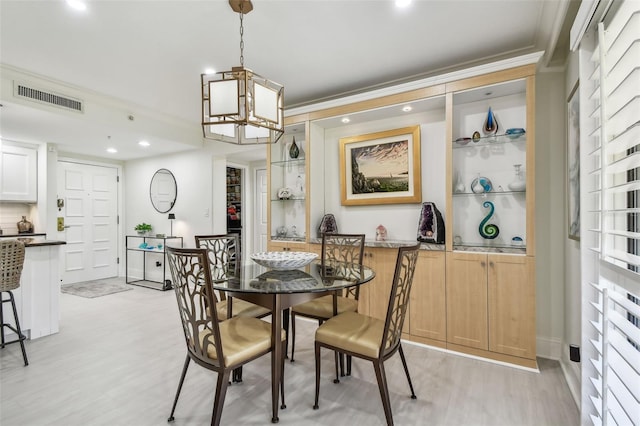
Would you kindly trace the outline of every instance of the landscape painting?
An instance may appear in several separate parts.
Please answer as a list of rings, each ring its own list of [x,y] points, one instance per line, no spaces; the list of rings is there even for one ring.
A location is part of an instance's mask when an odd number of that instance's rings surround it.
[[[403,203],[421,203],[420,176],[420,126],[411,127],[340,139],[341,186],[342,200],[343,205],[398,204]]]

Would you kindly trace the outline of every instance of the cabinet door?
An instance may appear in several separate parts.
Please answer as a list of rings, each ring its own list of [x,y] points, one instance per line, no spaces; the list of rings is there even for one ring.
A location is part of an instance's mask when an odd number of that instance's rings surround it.
[[[0,200],[5,201],[12,201],[37,202],[37,151],[34,149],[8,145],[4,144],[0,153]]]
[[[525,256],[491,255],[487,256],[489,261],[488,278],[489,334],[489,350],[497,352],[531,359],[535,359],[535,294],[534,263],[533,259]]]
[[[488,349],[487,312],[487,254],[452,252],[447,254],[446,265],[447,283],[446,288],[447,310],[447,341],[451,343],[486,350]]]
[[[446,342],[446,318],[445,275],[445,252],[420,251],[411,291],[410,302],[410,334]]]
[[[386,316],[397,254],[397,249],[377,248],[366,248],[365,251],[364,263],[373,269],[377,276],[368,283],[362,285],[360,289],[360,295],[359,312],[380,319],[384,320]]]

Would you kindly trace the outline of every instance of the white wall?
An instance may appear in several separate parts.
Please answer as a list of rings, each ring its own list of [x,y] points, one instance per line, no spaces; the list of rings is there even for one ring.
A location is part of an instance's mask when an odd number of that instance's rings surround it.
[[[554,360],[560,358],[564,333],[564,247],[566,238],[565,187],[565,123],[564,72],[542,72],[536,76],[536,223],[536,260],[537,354]]]
[[[171,171],[175,177],[177,185],[177,196],[175,204],[171,211],[176,217],[173,223],[173,235],[183,237],[184,246],[193,247],[195,234],[222,233],[226,232],[226,161],[217,162],[214,169],[214,155],[206,149],[198,149],[170,155],[153,157],[126,162],[124,170],[124,223],[122,228],[125,235],[135,235],[134,226],[142,222],[151,224],[154,233],[170,234],[170,223],[167,213],[158,213],[151,204],[149,193],[150,182],[155,172],[162,167]],[[147,277],[156,280],[161,280],[161,268],[155,267],[155,262],[147,260]],[[137,277],[141,275],[141,261],[130,256],[129,273]],[[213,203],[214,194],[224,194],[223,202]],[[218,184],[214,190],[213,178],[214,174],[218,177]],[[218,168],[222,169],[222,173],[214,173]]]
[[[565,292],[564,315],[565,324],[564,329],[564,342],[561,360],[561,364],[565,372],[565,376],[574,397],[579,406],[580,398],[580,387],[581,381],[580,364],[569,361],[568,348],[570,344],[580,345],[581,339],[581,299],[580,246],[580,242],[565,237],[564,253],[565,257]],[[579,78],[579,63],[577,53],[571,53],[568,58],[565,76],[565,103]],[[568,218],[565,222],[564,236],[568,235]],[[565,157],[565,171],[566,169],[566,155]],[[568,194],[565,193],[565,201]]]
[[[409,115],[398,118],[389,119],[326,130],[324,136],[324,163],[322,193],[316,192],[315,182],[311,183],[312,198],[324,197],[325,213],[334,213],[339,231],[354,233],[364,233],[367,239],[374,240],[376,227],[381,224],[387,229],[389,240],[416,241],[421,204],[409,204],[362,206],[341,206],[339,158],[339,138],[371,133],[416,125],[420,125],[421,135],[421,180],[422,200],[434,202],[440,211],[445,215],[445,204],[446,126],[443,109],[426,113]],[[311,234],[314,238],[323,212],[312,212]],[[311,168],[318,164],[314,158]],[[317,176],[312,169],[312,176]]]

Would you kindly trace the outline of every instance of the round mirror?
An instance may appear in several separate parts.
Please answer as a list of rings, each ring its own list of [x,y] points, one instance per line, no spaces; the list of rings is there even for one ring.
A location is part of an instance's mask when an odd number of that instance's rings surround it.
[[[152,178],[150,186],[150,198],[153,206],[159,213],[167,213],[172,209],[175,203],[177,195],[177,184],[174,176],[168,169],[158,169]]]

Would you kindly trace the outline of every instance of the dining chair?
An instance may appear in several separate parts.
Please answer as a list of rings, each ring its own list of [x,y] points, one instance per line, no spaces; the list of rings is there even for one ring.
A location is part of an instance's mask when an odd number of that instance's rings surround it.
[[[325,233],[322,238],[321,263],[321,268],[334,268],[333,275],[339,275],[355,269],[348,267],[352,265],[362,265],[365,239],[365,234],[349,234]],[[358,307],[359,291],[359,285],[344,290],[342,295],[328,295],[294,306],[291,310],[291,320],[292,348],[290,361],[294,363],[295,341],[296,335],[295,320],[297,316],[305,317],[317,320],[319,325],[328,319],[334,316],[334,311],[339,314],[347,311],[356,312]],[[342,271],[337,270],[339,267]]]
[[[338,352],[369,361],[373,363],[387,424],[393,426],[393,420],[384,364],[395,352],[399,352],[411,392],[411,398],[416,399],[408,368],[401,344],[401,333],[408,305],[420,244],[399,248],[391,291],[385,321],[354,312],[345,312],[329,319],[315,331],[315,353],[316,381],[314,410],[319,408],[320,373],[321,369],[320,349],[324,347],[334,351],[337,363]]]
[[[197,364],[218,374],[211,424],[219,425],[231,371],[272,351],[271,324],[256,318],[240,316],[236,316],[221,322],[217,315],[217,309],[208,309],[216,306],[217,300],[213,291],[211,271],[208,265],[207,250],[200,248],[181,248],[167,247],[167,258],[173,280],[174,288],[187,349],[187,353],[172,409],[168,421],[174,421],[174,414],[189,364],[192,360]],[[286,343],[284,330],[281,330],[281,342],[283,351]],[[282,404],[284,407],[284,379],[280,382],[282,398]]]
[[[23,268],[25,256],[25,247],[23,243],[19,241],[6,239],[8,240],[0,240],[0,326],[1,342],[0,347],[4,348],[6,344],[16,343],[20,344],[25,367],[29,365],[24,343],[26,336],[22,333],[16,307],[15,300],[12,290],[20,288],[20,280]],[[4,322],[3,304],[10,303],[13,310],[13,314],[15,326]],[[16,339],[9,342],[5,342],[5,327],[12,331],[17,335]],[[4,293],[8,293],[9,299],[4,298]]]
[[[240,270],[241,260],[239,240],[237,234],[222,234],[218,235],[196,235],[195,238],[196,247],[202,248],[206,249],[213,280],[225,279],[230,275],[238,275]],[[239,299],[235,300],[227,299],[225,292],[217,294],[219,302],[216,306],[218,317],[221,321],[233,316],[241,316],[258,318],[262,318],[271,314],[270,310],[255,304]]]

